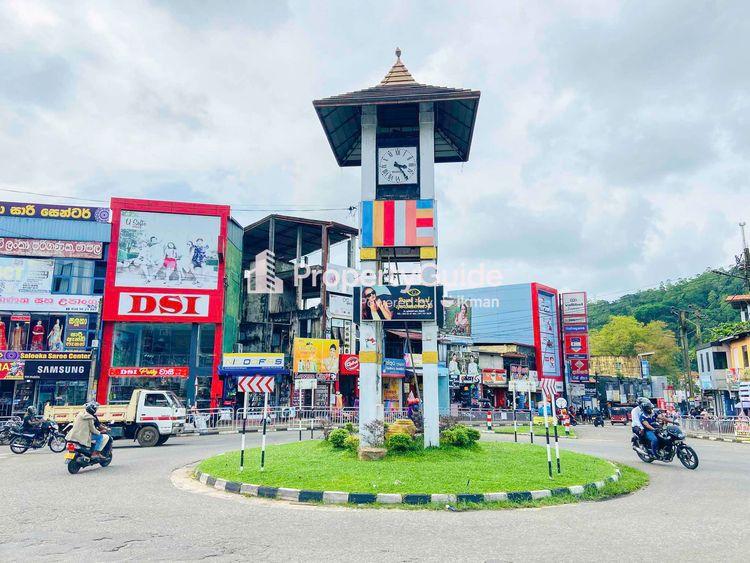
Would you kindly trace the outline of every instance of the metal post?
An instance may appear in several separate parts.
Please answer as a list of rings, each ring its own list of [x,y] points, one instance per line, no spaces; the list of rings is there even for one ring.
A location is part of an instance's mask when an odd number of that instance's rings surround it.
[[[516,401],[515,381],[512,392],[513,408],[512,414],[513,414],[514,438],[514,442],[518,442],[517,425]]]
[[[549,425],[547,413],[547,409],[548,401],[544,401],[542,405],[543,409],[544,422],[545,426],[546,442],[546,447],[548,467],[549,478],[552,479],[553,478],[552,467],[551,453],[550,444]],[[546,398],[546,394],[542,394]]]
[[[263,423],[261,447],[261,463],[260,470],[264,471],[265,460],[266,440],[267,427],[268,413],[268,401],[269,395],[267,391],[264,394]],[[247,412],[245,412],[245,419],[247,415]]]
[[[240,469],[242,472],[244,469],[245,445],[246,445],[246,432],[247,414],[249,397],[249,393],[246,389],[244,393],[243,408],[243,423],[242,427],[241,446]]]
[[[561,472],[561,465],[559,449],[558,434],[557,424],[554,424],[554,430],[555,448],[557,468],[557,473],[560,474]]]
[[[530,441],[533,445],[534,442],[533,421],[533,415],[531,399],[531,390],[530,379],[528,382],[528,403],[530,420],[529,423]]]

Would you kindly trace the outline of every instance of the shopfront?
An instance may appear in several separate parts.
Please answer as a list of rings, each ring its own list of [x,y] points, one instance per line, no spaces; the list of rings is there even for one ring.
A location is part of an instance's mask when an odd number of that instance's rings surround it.
[[[162,202],[112,198],[113,226],[107,273],[107,291],[104,302],[101,375],[97,391],[97,399],[103,403],[128,401],[135,388],[169,389],[189,404],[202,408],[219,406],[222,395],[222,384],[218,372],[222,357],[227,233],[229,210],[228,206]]]
[[[40,409],[48,402],[57,405],[85,403],[93,363],[96,359],[97,330],[106,268],[106,250],[110,237],[109,210],[104,208],[72,207],[39,204],[17,204],[0,201],[0,234],[13,235],[0,237],[0,417],[21,412],[31,405]]]
[[[337,388],[337,392],[341,399],[341,406],[345,408],[353,408],[358,406],[359,388],[358,384],[359,372],[359,358],[357,354],[341,354],[339,364],[339,378]]]

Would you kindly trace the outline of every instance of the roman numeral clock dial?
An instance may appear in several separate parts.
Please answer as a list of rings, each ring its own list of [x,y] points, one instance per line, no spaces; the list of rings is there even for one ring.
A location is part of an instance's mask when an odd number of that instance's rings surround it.
[[[378,149],[378,183],[382,185],[417,184],[417,152],[416,147],[388,147]]]

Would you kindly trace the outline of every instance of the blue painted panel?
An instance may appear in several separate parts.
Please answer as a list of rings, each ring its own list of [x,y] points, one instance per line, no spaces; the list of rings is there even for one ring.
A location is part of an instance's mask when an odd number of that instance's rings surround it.
[[[449,292],[449,296],[470,299],[472,308],[471,329],[472,337],[475,343],[480,344],[515,343],[534,346],[534,337],[531,299],[531,284],[515,284],[501,286],[456,290]]]
[[[10,237],[44,239],[111,242],[111,223],[99,223],[91,221],[79,221],[56,219],[13,217],[4,216],[0,218],[0,237]]]

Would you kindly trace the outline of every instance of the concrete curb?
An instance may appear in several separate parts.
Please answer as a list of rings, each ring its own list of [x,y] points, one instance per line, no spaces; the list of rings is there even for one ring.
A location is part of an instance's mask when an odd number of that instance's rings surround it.
[[[735,443],[750,444],[750,439],[730,438],[725,438],[721,437],[704,435],[694,434],[688,434],[688,437],[693,438],[714,441],[719,441],[724,442]]]
[[[412,505],[431,504],[509,502],[520,503],[550,497],[569,495],[578,496],[588,492],[596,492],[605,487],[607,483],[617,482],[621,476],[620,470],[615,467],[615,473],[606,479],[586,484],[542,490],[501,492],[469,494],[435,494],[357,493],[338,491],[315,491],[286,488],[278,488],[223,480],[197,470],[193,474],[193,478],[210,487],[232,493],[297,502],[321,502],[325,504],[407,504]]]

